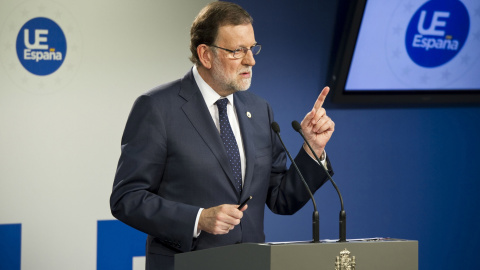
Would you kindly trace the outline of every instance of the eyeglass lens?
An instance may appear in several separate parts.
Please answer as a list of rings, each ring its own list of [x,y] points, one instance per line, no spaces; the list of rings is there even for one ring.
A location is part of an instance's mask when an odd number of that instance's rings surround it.
[[[245,56],[247,54],[248,50],[251,50],[253,55],[258,55],[261,49],[261,45],[256,45],[250,48],[240,48],[236,50],[235,49],[234,56],[236,58],[241,58]]]

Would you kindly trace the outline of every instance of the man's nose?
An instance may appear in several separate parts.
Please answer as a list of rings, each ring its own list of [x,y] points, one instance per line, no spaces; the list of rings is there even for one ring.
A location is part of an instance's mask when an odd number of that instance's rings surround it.
[[[251,50],[248,50],[246,54],[242,60],[242,64],[250,66],[254,66],[256,62],[255,61],[253,54]]]

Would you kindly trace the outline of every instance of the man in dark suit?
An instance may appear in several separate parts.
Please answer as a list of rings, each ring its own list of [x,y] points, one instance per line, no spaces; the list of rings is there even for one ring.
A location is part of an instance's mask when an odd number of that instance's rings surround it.
[[[148,234],[146,256],[147,269],[173,269],[173,255],[178,253],[244,242],[263,242],[265,238],[263,228],[265,203],[275,214],[294,214],[309,200],[309,196],[294,169],[286,169],[286,155],[270,125],[274,121],[272,110],[266,101],[247,91],[251,83],[252,68],[255,64],[254,56],[260,52],[261,47],[255,39],[250,15],[238,5],[219,1],[207,5],[198,15],[193,23],[191,31],[191,45],[193,68],[182,79],[160,86],[141,96],[136,100],[128,119],[122,139],[122,151],[117,170],[110,202],[113,215],[123,222]],[[316,190],[328,179],[321,166],[325,166],[332,173],[324,148],[334,131],[334,123],[326,114],[322,106],[329,89],[325,88],[301,124],[303,131],[317,153],[322,154],[322,165],[317,164],[309,150],[303,145],[295,159],[311,189]],[[237,209],[240,203],[250,196],[254,197],[241,210]]]

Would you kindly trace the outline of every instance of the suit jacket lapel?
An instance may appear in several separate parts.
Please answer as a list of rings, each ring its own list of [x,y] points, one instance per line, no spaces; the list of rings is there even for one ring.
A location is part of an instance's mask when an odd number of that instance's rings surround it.
[[[191,71],[183,78],[179,95],[183,97],[187,102],[182,107],[182,109],[206,144],[211,150],[220,164],[232,184],[232,188],[234,188],[235,190],[233,173],[228,162],[228,158],[218,131],[214,123],[199,89],[194,79],[192,71]]]
[[[247,197],[251,195],[249,191],[253,177],[254,166],[255,158],[255,148],[254,141],[249,138],[253,138],[252,133],[254,131],[251,125],[252,119],[246,115],[249,113],[247,101],[246,102],[245,97],[237,92],[234,96],[234,102],[239,123],[240,127],[245,154],[246,162],[246,167],[244,180],[244,184],[241,199],[242,202]]]

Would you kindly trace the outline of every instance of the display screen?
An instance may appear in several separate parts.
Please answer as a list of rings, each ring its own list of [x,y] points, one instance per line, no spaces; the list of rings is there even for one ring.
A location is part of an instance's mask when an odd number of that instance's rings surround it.
[[[476,0],[364,0],[357,2],[343,45],[334,75],[336,80],[335,87],[337,101],[358,102],[372,101],[377,102],[429,102],[473,102],[472,98],[480,93],[480,2]]]

